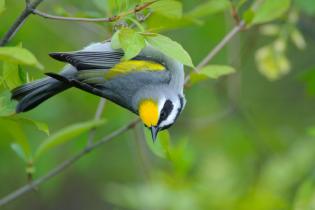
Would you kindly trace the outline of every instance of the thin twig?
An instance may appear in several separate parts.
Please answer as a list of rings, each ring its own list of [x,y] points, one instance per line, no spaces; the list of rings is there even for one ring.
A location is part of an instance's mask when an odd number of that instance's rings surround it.
[[[99,120],[100,119],[104,109],[106,103],[106,99],[105,98],[101,98],[98,104],[97,110],[96,110],[94,118],[95,120]],[[96,128],[92,128],[89,133],[89,135],[87,145],[88,146],[92,145],[95,137],[96,132]]]
[[[105,143],[113,139],[128,130],[134,127],[139,121],[139,119],[136,120],[128,124],[113,132],[99,141],[87,147],[69,159],[63,162],[59,165],[54,168],[55,169],[50,170],[47,174],[22,187],[10,194],[6,196],[0,200],[0,207],[16,199],[26,193],[31,191],[35,188],[36,188],[41,184],[45,182],[64,171],[64,170],[68,168],[88,153],[97,148],[98,148]]]
[[[153,1],[147,2],[141,5],[139,5],[134,8],[133,9],[126,12],[120,13],[122,14],[111,16],[113,17],[97,18],[87,18],[73,17],[69,17],[53,15],[34,9],[33,8],[32,13],[41,17],[54,20],[69,21],[88,22],[114,22],[121,19],[122,18],[131,14],[139,12],[147,8],[154,3],[158,1],[159,0],[155,0]]]
[[[37,8],[38,5],[44,1],[45,0],[36,0],[32,2],[31,2],[28,0],[26,0],[26,6],[25,8],[20,15],[15,21],[4,36],[0,41],[0,46],[2,46],[6,45],[19,29],[24,23],[29,15],[32,14],[32,10],[36,8]]]
[[[233,37],[237,34],[245,27],[245,23],[244,21],[240,21],[240,23],[231,30],[209,53],[197,66],[195,70],[196,73],[200,72],[200,70],[212,60],[226,45],[226,44],[230,42]],[[185,79],[185,83],[186,85],[190,78],[190,75],[187,75]]]
[[[240,24],[239,24],[232,29],[221,41],[216,47],[212,49],[208,55],[199,63],[196,69],[198,71],[200,71],[200,68],[204,67],[207,64],[213,59],[215,55],[217,55],[220,50],[224,48],[227,43],[229,43],[234,36],[244,28],[245,24],[245,22],[243,21],[241,21]]]
[[[48,19],[54,20],[69,21],[86,22],[113,22],[121,18],[118,17],[120,16],[115,16],[103,18],[87,18],[73,17],[69,17],[53,15],[39,11],[40,10],[33,10],[32,13],[38,16]]]

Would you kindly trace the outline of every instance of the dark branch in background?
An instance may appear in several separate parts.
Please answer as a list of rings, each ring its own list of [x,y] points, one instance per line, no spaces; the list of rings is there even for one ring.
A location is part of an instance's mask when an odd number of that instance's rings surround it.
[[[26,0],[26,6],[25,8],[20,15],[15,21],[8,31],[0,41],[0,46],[2,46],[6,45],[19,29],[24,23],[28,17],[37,6],[45,0],[36,0],[32,2],[29,1],[31,0]]]
[[[138,119],[122,127],[103,138],[99,141],[93,144],[94,137],[93,130],[91,130],[88,140],[88,144],[83,150],[67,160],[66,160],[47,173],[47,174],[20,188],[15,191],[4,197],[0,201],[0,207],[18,198],[26,193],[31,191],[35,188],[62,172],[66,169],[71,166],[77,161],[87,154],[92,151],[123,133],[133,128],[136,124],[140,122]],[[214,58],[214,56],[218,54],[233,37],[245,27],[245,23],[241,20],[238,25],[233,28],[222,40],[215,48],[211,50],[207,56],[197,65],[197,72]],[[30,9],[27,7],[12,26],[1,42],[2,45],[5,45],[23,23],[25,20],[43,0],[38,0],[31,3],[27,5],[31,5]],[[103,111],[105,100],[101,99],[96,112],[95,119],[99,119]],[[123,16],[137,12],[149,6],[141,7],[137,6],[134,10],[121,14],[125,15]],[[185,85],[189,81],[190,77],[189,74],[185,80]],[[150,13],[149,14],[145,17],[149,17]],[[156,1],[152,1],[151,4],[155,2]],[[29,3],[28,0],[25,1]]]

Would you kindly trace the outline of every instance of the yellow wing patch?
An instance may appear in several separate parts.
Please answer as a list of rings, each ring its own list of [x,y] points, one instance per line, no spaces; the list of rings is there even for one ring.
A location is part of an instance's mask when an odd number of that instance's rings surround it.
[[[139,114],[140,118],[147,127],[156,126],[157,126],[158,121],[159,117],[158,110],[158,106],[156,102],[152,100],[144,100],[140,102],[139,109]]]
[[[105,76],[105,79],[109,79],[116,76],[123,74],[126,74],[139,71],[161,71],[165,70],[165,67],[162,65],[158,63],[152,61],[136,60],[130,60],[126,61],[123,61],[117,64],[108,71]]]

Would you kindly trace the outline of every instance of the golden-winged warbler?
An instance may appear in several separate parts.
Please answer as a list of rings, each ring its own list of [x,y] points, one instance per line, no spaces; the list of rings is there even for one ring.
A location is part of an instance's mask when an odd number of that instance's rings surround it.
[[[159,131],[167,128],[174,124],[179,115],[182,111],[186,102],[183,92],[184,80],[184,65],[150,46],[145,47],[137,56],[130,60],[122,60],[124,54],[122,50],[115,50],[111,48],[111,42],[104,43],[95,43],[91,44],[80,51],[61,53],[51,53],[50,56],[55,59],[68,63],[59,74],[53,73],[46,73],[47,77],[21,86],[16,88],[12,91],[12,98],[19,102],[16,108],[16,112],[24,112],[30,110],[49,98],[71,87],[75,87],[96,95],[107,99],[125,108],[138,115],[142,121],[151,131],[154,142]]]

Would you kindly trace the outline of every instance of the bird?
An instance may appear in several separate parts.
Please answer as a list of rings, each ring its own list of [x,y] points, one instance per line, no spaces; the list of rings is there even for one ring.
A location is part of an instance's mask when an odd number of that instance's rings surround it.
[[[129,60],[124,60],[124,51],[121,49],[113,49],[111,45],[111,41],[93,43],[78,51],[66,52],[56,52],[48,54],[53,58],[66,64],[59,74],[50,72],[46,73],[46,77],[20,86],[12,90],[12,100],[18,101],[16,108],[16,113],[29,111],[53,96],[70,88],[74,87],[106,99],[130,111],[139,116],[145,127],[150,129],[153,141],[155,143],[159,131],[169,128],[174,124],[186,105],[186,100],[183,92],[184,86],[184,65],[149,44],[139,52],[137,56]]]

